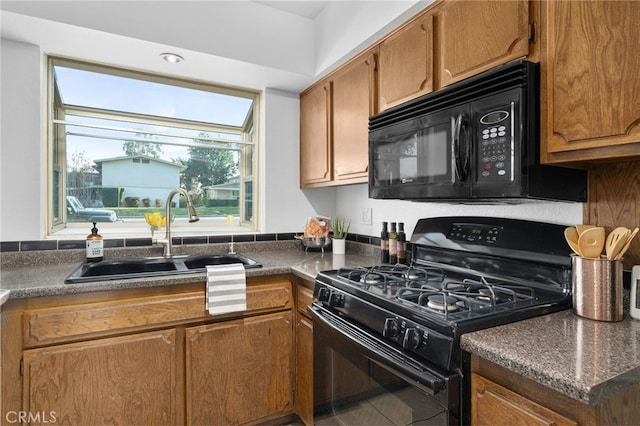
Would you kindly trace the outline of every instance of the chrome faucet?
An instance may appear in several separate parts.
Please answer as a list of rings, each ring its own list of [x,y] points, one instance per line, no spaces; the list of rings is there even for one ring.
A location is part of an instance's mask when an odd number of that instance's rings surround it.
[[[171,229],[171,208],[172,198],[177,194],[181,194],[185,196],[189,215],[189,223],[197,222],[199,218],[194,207],[191,199],[187,191],[181,188],[176,188],[170,192],[166,202],[166,211],[165,215],[166,219],[166,231],[164,239],[158,238],[157,243],[164,245],[164,257],[169,258],[173,256]]]

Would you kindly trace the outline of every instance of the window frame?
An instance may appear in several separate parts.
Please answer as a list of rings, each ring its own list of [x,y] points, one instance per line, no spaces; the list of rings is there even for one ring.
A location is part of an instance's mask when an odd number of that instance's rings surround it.
[[[198,140],[209,140],[219,143],[235,145],[239,156],[239,181],[240,185],[239,218],[236,225],[213,223],[215,218],[187,224],[177,220],[172,225],[172,230],[182,235],[254,233],[259,229],[258,179],[259,175],[259,125],[261,92],[255,90],[226,87],[210,83],[138,71],[47,55],[47,100],[46,147],[47,175],[46,179],[47,199],[45,211],[47,238],[72,239],[86,236],[89,222],[68,222],[66,205],[67,185],[67,155],[66,132],[61,130],[65,124],[72,124],[65,119],[75,112],[89,117],[117,119],[123,121],[171,127],[179,126],[185,129],[212,132],[236,133],[240,136],[239,140],[225,140],[221,138],[198,138]],[[241,127],[181,119],[69,105],[63,104],[54,73],[54,66],[60,66],[186,88],[251,99],[253,103]],[[120,223],[99,223],[101,234],[106,237],[150,237],[148,226],[143,219]],[[252,210],[249,221],[244,210],[245,182],[252,182]],[[179,145],[190,146],[201,146],[190,135],[176,136],[191,141]],[[59,206],[61,218],[54,217],[54,207]],[[59,189],[56,194],[54,172],[57,176]],[[252,154],[250,165],[248,163],[248,151]],[[252,173],[245,177],[249,167]]]

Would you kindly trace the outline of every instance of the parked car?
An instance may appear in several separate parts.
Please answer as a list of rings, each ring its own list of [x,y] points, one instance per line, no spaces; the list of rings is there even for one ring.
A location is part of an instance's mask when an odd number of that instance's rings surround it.
[[[115,222],[120,220],[114,210],[104,209],[85,208],[76,196],[67,196],[66,199],[68,221],[73,222]]]

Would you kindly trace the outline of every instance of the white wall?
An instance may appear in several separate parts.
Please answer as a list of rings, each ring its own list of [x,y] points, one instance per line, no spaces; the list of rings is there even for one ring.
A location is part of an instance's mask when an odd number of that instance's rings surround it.
[[[46,202],[44,180],[46,170],[45,153],[40,142],[43,136],[42,117],[43,76],[42,55],[38,46],[1,40],[1,87],[0,182],[0,241],[11,241],[25,239],[40,239],[44,234],[44,206]]]
[[[349,57],[377,41],[383,36],[421,10],[427,7],[434,0],[418,0],[372,1],[361,0],[348,2],[336,1],[329,2],[325,9],[316,18],[315,27],[316,75],[324,74]]]
[[[368,198],[368,188],[366,184],[341,187],[337,189],[336,202],[336,211],[337,215],[350,218],[352,232],[360,234],[376,236],[380,235],[381,221],[394,222],[404,222],[406,234],[410,236],[418,219],[427,217],[448,216],[488,216],[513,218],[572,225],[582,222],[582,203],[548,202],[533,201],[522,204],[481,205],[471,204],[428,203],[405,201],[376,200]],[[362,208],[372,208],[372,225],[365,225],[361,223],[361,212]]]

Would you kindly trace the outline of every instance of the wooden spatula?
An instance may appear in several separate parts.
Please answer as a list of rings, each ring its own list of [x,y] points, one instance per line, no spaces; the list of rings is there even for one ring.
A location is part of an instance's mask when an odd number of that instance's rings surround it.
[[[608,260],[614,260],[620,251],[626,243],[628,237],[631,232],[628,228],[624,227],[617,227],[608,235],[605,244],[605,249],[606,255]]]

